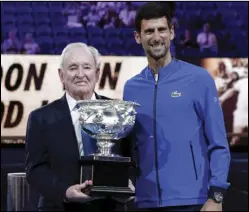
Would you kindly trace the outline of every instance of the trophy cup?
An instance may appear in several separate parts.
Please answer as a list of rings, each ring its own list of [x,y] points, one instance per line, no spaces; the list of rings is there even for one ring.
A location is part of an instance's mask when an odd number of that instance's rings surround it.
[[[134,125],[136,116],[135,106],[136,107],[140,105],[134,102],[118,100],[82,100],[78,102],[79,107],[78,111],[80,115],[79,120],[82,130],[92,138],[96,139],[95,141],[99,151],[90,155],[82,156],[80,159],[81,173],[80,179],[81,183],[87,180],[92,180],[93,184],[90,190],[90,196],[111,196],[118,197],[131,196],[135,194],[129,187],[129,171],[132,167],[132,162],[130,157],[123,157],[120,155],[112,153],[112,148],[115,144],[115,140],[121,139],[127,136],[131,131]]]

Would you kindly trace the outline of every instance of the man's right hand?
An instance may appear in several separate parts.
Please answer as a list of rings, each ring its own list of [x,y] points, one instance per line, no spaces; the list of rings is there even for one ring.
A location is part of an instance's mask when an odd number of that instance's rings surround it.
[[[91,197],[86,194],[89,193],[88,188],[92,185],[92,181],[86,180],[84,183],[80,184],[73,185],[69,187],[66,191],[66,199],[64,199],[68,202],[78,202],[82,203],[88,201]],[[85,193],[84,191],[85,189]]]

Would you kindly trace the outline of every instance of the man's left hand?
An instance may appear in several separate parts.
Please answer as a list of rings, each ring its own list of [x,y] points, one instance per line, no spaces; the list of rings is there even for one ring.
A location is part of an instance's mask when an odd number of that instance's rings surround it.
[[[208,199],[201,209],[201,211],[222,211],[222,205],[221,203],[217,203],[213,200],[212,199]]]

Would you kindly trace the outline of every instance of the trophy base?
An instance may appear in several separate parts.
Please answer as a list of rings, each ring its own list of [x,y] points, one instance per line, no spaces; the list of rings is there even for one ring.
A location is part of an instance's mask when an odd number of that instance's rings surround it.
[[[93,197],[98,196],[125,197],[134,196],[134,192],[129,188],[129,181],[130,171],[132,167],[132,163],[130,157],[115,157],[95,155],[91,155],[87,156],[82,156],[80,159],[81,172],[80,179],[81,184],[86,180],[92,180],[93,184],[91,187],[89,195]]]
[[[117,187],[99,186],[94,186],[91,188],[90,195],[91,196],[103,196],[120,197],[127,197],[134,196],[134,191],[127,187]]]

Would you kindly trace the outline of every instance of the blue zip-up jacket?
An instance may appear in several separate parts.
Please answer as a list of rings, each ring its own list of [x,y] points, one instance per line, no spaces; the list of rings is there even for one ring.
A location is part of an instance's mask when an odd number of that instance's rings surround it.
[[[219,101],[214,81],[208,71],[202,68],[173,58],[170,63],[165,67],[161,68],[158,73],[158,81],[156,82],[152,71],[148,66],[139,74],[127,81],[125,85],[123,99],[127,101],[133,101],[138,103],[142,106],[136,108],[137,113],[136,122],[133,131],[133,141],[137,146],[136,159],[139,172],[136,182],[136,204],[139,208],[152,207],[160,207],[199,204],[204,204],[208,198],[210,189],[217,190],[226,190],[230,184],[227,181],[230,163],[230,153],[224,125],[223,113]]]

